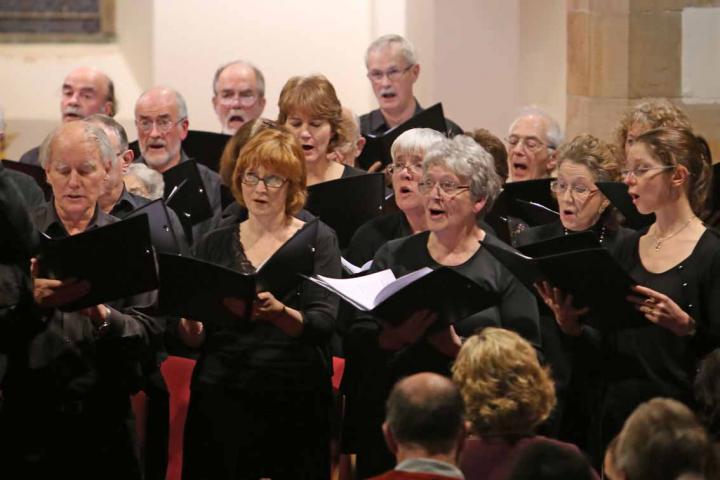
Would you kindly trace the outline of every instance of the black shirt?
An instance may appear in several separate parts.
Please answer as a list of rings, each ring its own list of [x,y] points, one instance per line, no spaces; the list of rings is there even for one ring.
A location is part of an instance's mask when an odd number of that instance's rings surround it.
[[[360,127],[362,136],[373,135],[379,135],[384,133],[391,128],[387,123],[380,109],[376,109],[360,117]],[[454,122],[446,118],[445,120],[447,129],[444,133],[451,137],[463,133],[462,128]],[[416,107],[413,115],[416,115],[424,110],[416,100]]]

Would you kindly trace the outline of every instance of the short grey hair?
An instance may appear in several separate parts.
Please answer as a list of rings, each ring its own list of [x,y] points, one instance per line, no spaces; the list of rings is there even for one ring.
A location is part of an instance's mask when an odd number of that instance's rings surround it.
[[[114,156],[111,163],[114,167],[118,161],[118,154],[125,152],[128,148],[128,138],[124,127],[112,117],[102,114],[94,114],[85,118],[85,121],[101,126],[101,128],[112,131],[118,139],[120,152],[114,152]]]
[[[130,164],[126,173],[125,176],[132,175],[139,179],[146,187],[150,195],[150,200],[155,200],[163,197],[164,193],[164,180],[162,174],[142,163],[139,162]]]
[[[391,156],[394,162],[401,156],[407,155],[423,157],[430,147],[435,143],[447,139],[443,134],[433,129],[427,128],[414,128],[404,132],[396,138],[391,147]]]
[[[168,87],[153,87],[149,89],[144,91],[138,98],[135,105],[145,96],[151,91],[156,90],[165,90],[173,94],[175,98],[175,102],[177,107],[178,113],[178,120],[187,119],[188,117],[188,112],[187,105],[182,95],[176,90],[172,88]]]
[[[390,46],[392,44],[397,44],[400,48],[400,52],[407,65],[405,66],[411,66],[417,64],[417,58],[415,48],[413,44],[403,37],[396,34],[388,34],[380,37],[373,41],[367,48],[365,58],[365,64],[367,68],[370,53]]]
[[[100,156],[105,168],[109,169],[116,156],[109,139],[104,130],[100,127],[94,124],[81,120],[82,130],[85,140],[95,146]],[[61,137],[65,129],[76,124],[76,122],[72,122],[58,126],[45,138],[41,145],[39,152],[39,157],[40,165],[46,169],[52,156],[56,141]]]
[[[423,173],[426,174],[430,167],[437,166],[450,170],[459,177],[463,177],[469,179],[471,196],[474,201],[485,199],[486,203],[480,214],[490,210],[500,191],[502,182],[500,176],[496,173],[493,156],[475,142],[472,138],[464,135],[458,135],[451,139],[444,139],[431,145],[425,155],[423,162]]]
[[[556,149],[564,142],[564,134],[558,122],[551,116],[547,112],[536,106],[532,105],[523,107],[518,115],[512,122],[508,131],[510,135],[516,123],[521,119],[527,117],[538,117],[542,119],[546,128],[546,135],[549,148],[550,147]]]
[[[262,99],[265,95],[265,81],[264,76],[260,70],[252,63],[242,60],[235,60],[221,65],[216,71],[213,78],[213,93],[217,95],[217,84],[219,77],[226,68],[235,65],[243,65],[252,69],[256,77],[256,82],[258,93]]]

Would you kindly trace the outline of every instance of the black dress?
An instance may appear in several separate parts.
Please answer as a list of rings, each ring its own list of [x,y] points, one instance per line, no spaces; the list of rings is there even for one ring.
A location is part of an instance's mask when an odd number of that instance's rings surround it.
[[[555,382],[557,402],[551,416],[539,429],[540,433],[572,443],[584,450],[589,448],[590,441],[589,436],[592,423],[597,415],[602,387],[601,363],[596,355],[591,355],[574,339],[563,334],[550,310],[543,302],[538,301],[544,358],[546,364],[550,366],[552,375]],[[594,232],[603,246],[617,259],[624,241],[634,234],[633,230],[621,227],[613,220],[614,213],[609,210],[590,230]],[[519,247],[562,236],[568,233],[560,221],[527,229],[517,235],[515,244]]]
[[[206,322],[206,338],[193,374],[190,403],[186,425],[183,470],[183,479],[227,478],[320,479],[329,478],[329,420],[331,401],[331,361],[328,351],[328,343],[334,327],[338,299],[311,283],[306,282],[279,301],[302,312],[305,327],[300,337],[294,339],[269,322],[240,323],[234,328],[216,328]],[[253,271],[238,239],[238,224],[212,231],[196,248],[198,258],[243,272]],[[328,227],[320,223],[315,248],[314,274],[340,277],[340,257],[336,237]]]
[[[673,398],[683,402],[692,408],[692,383],[699,361],[709,352],[720,345],[720,236],[709,228],[703,234],[690,255],[677,265],[661,273],[652,273],[645,269],[639,256],[639,239],[646,232],[639,232],[624,243],[623,248],[628,262],[626,266],[633,278],[641,285],[651,288],[668,296],[695,320],[697,327],[696,335],[690,336],[677,336],[668,329],[649,322],[644,326],[620,330],[607,335],[605,342],[607,389],[603,401],[601,430],[603,445],[607,444],[622,427],[625,420],[639,404],[657,396]]]
[[[358,315],[345,340],[346,366],[341,389],[346,396],[346,415],[343,433],[344,451],[357,453],[357,467],[360,478],[376,475],[393,467],[394,460],[384,443],[381,428],[384,418],[384,403],[394,383],[402,377],[429,370],[449,377],[453,359],[439,352],[423,340],[396,352],[384,351],[379,346],[378,340],[381,328],[378,322],[370,317]],[[468,336],[487,326],[503,327],[517,332],[537,348],[540,344],[537,304],[532,294],[484,248],[480,248],[466,263],[453,268],[498,295],[502,299],[500,305],[477,313],[457,323],[454,327],[460,336]],[[437,269],[440,265],[428,254],[427,243],[430,232],[423,232],[412,236],[388,242],[375,255],[371,271],[379,271],[388,268],[397,276],[428,266]],[[501,241],[486,235],[488,241]]]

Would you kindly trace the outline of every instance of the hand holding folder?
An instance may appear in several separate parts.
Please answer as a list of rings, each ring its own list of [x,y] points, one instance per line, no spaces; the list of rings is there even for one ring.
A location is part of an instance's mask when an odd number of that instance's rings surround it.
[[[229,308],[227,299],[237,299],[247,302],[243,317],[247,319],[250,311],[247,307],[255,298],[257,293],[265,291],[272,293],[277,299],[283,298],[303,280],[299,274],[308,275],[312,273],[314,265],[315,240],[317,236],[317,220],[307,223],[291,238],[284,244],[254,273],[246,274],[208,262],[193,258],[167,254],[159,254],[160,280],[159,305],[161,312],[219,325],[235,325],[238,321],[237,308]]]
[[[108,225],[92,229],[76,235],[57,239],[42,239],[37,261],[37,276],[44,279],[61,280],[76,280],[77,282],[66,282],[66,286],[72,284],[83,293],[75,299],[59,307],[66,311],[73,311],[156,289],[158,284],[154,253],[150,237],[147,215],[142,215]]]
[[[452,269],[445,267],[434,269],[426,267],[397,278],[389,268],[369,275],[343,279],[335,279],[317,275],[308,279],[334,293],[359,310],[369,312],[387,322],[393,324],[400,324],[417,311],[424,310],[435,311],[441,321],[451,324],[472,314],[498,304],[500,299],[493,293],[485,291],[477,283]]]
[[[529,289],[533,292],[535,283],[545,281],[566,293],[573,295],[576,307],[589,307],[595,318],[601,319],[603,323],[600,328],[621,328],[637,326],[645,323],[626,298],[635,282],[604,248],[584,248],[560,252],[557,243],[574,241],[581,244],[587,242],[587,235],[579,234],[584,236],[569,241],[553,239],[545,243],[545,252],[535,249],[541,256],[532,257],[523,254],[508,246],[485,240],[481,242],[484,248],[509,270]]]

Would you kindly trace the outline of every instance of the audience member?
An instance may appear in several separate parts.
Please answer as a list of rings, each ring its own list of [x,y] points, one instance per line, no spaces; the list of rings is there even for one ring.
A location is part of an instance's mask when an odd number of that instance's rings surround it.
[[[518,116],[511,124],[506,141],[508,145],[508,181],[530,180],[548,177],[555,167],[556,150],[563,140],[563,133],[557,121],[544,111],[536,107],[531,106],[523,108]]]
[[[392,34],[379,37],[370,44],[365,54],[365,63],[367,70],[367,75],[378,103],[379,108],[360,117],[360,123],[361,133],[366,136],[370,134],[375,135],[381,134],[392,128],[405,122],[423,110],[415,98],[413,91],[414,85],[419,76],[420,68],[414,47],[408,40],[399,35]],[[452,121],[446,119],[447,135],[452,136],[463,133],[462,129]]]
[[[508,480],[592,480],[593,476],[588,462],[581,454],[551,443],[536,443],[527,447],[520,455]]]
[[[246,123],[261,116],[266,103],[265,94],[265,80],[261,71],[249,62],[238,60],[223,65],[216,70],[213,80],[213,90],[212,105],[221,124],[222,133],[233,135],[242,126]]]
[[[655,398],[640,405],[628,418],[620,433],[616,450],[615,462],[622,480],[675,480],[681,475],[696,475],[702,478],[718,478],[711,443],[705,431],[689,408],[676,400],[664,398]]]
[[[580,451],[575,446],[535,434],[536,428],[547,419],[555,403],[555,389],[548,370],[540,366],[535,349],[515,332],[498,328],[489,327],[466,339],[453,366],[453,379],[459,387],[465,403],[466,417],[470,423],[472,436],[467,440],[460,461],[460,467],[468,479],[498,480],[506,478],[515,466],[518,457],[531,445],[542,443],[551,443],[579,455]]]
[[[394,469],[374,478],[374,480],[423,480],[465,479],[462,473],[457,466],[458,457],[464,443],[465,429],[463,414],[463,400],[456,386],[448,378],[432,373],[420,373],[405,378],[397,382],[389,395],[386,406],[386,419],[382,428],[387,445],[397,460],[397,464]]]
[[[117,102],[115,96],[113,82],[106,74],[95,68],[89,67],[79,67],[70,72],[65,78],[62,85],[60,106],[62,123],[85,118],[90,115],[98,113],[114,116],[117,110]],[[22,155],[19,162],[34,165],[39,165],[39,147],[35,147]]]

